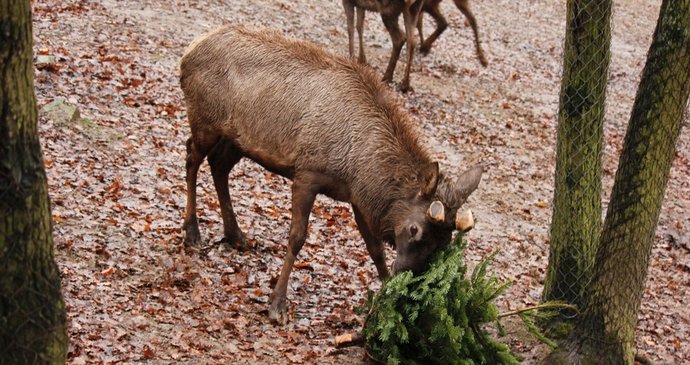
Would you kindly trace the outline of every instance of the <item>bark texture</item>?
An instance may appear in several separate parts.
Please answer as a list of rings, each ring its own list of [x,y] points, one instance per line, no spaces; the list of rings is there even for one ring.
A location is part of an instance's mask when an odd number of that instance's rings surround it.
[[[60,277],[54,258],[51,219],[45,172],[37,132],[36,103],[33,88],[31,17],[29,0],[0,0],[0,350],[0,364],[61,364],[66,361],[67,341],[65,318],[65,307],[60,292]]]
[[[634,332],[646,278],[655,232],[677,140],[680,133],[690,91],[690,0],[664,0],[636,98],[628,127],[597,255],[591,285],[586,289],[584,315],[577,323],[570,342],[570,360],[581,364],[634,364]]]
[[[582,290],[589,281],[601,227],[601,162],[604,108],[607,78],[610,56],[610,37],[611,0],[568,0],[567,5],[567,25],[564,52],[564,68],[560,95],[557,143],[557,157],[553,217],[551,225],[551,247],[549,263],[543,296],[543,300],[562,300],[580,307]]]

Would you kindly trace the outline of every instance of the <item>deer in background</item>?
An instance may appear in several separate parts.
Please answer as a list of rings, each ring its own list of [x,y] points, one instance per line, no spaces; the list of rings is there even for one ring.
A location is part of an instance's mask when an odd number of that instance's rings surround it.
[[[366,60],[364,53],[362,36],[365,11],[374,11],[379,13],[392,41],[392,47],[390,59],[383,78],[387,82],[392,81],[393,74],[403,45],[407,39],[407,63],[400,87],[402,91],[408,91],[410,87],[409,75],[416,43],[413,31],[422,8],[424,4],[424,0],[343,0],[343,6],[347,15],[350,57],[354,57],[354,24],[355,8],[357,12],[357,30],[359,34],[359,48],[360,52],[359,61],[365,64]],[[404,37],[397,21],[402,13],[405,29]]]
[[[355,18],[356,12],[356,28],[358,33],[359,49],[359,62],[366,63],[366,58],[363,43],[363,23],[366,11],[371,11],[380,13],[384,24],[390,35],[393,46],[390,60],[384,76],[384,81],[390,82],[403,44],[405,40],[398,25],[398,19],[402,13],[405,20],[406,36],[408,44],[408,62],[401,87],[405,91],[409,89],[409,72],[415,44],[412,32],[412,25],[416,24],[422,43],[419,50],[424,54],[428,54],[433,44],[448,26],[448,22],[440,11],[441,0],[343,0],[343,6],[346,14],[350,57],[354,57],[354,40]],[[481,47],[476,20],[469,7],[469,0],[454,0],[455,4],[468,20],[475,36],[475,43],[477,56],[483,66],[487,66],[488,62]],[[428,12],[434,19],[437,26],[434,32],[425,40],[423,36],[423,18],[420,11]]]

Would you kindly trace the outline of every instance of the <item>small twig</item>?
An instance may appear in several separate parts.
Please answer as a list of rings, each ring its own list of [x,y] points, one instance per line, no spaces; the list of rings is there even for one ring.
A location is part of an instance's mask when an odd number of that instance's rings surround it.
[[[522,314],[523,313],[541,309],[571,309],[577,312],[577,308],[572,305],[561,303],[545,303],[543,304],[521,308],[516,310],[502,313],[498,314],[498,319],[510,316]]]

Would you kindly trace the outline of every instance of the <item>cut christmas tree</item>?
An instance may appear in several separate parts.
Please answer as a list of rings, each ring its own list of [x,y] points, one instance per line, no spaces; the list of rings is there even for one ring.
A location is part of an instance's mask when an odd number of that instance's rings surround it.
[[[486,323],[498,321],[499,313],[492,301],[504,291],[508,284],[501,284],[494,276],[487,276],[486,269],[491,257],[480,263],[467,279],[463,253],[466,244],[459,233],[453,242],[434,256],[427,271],[415,277],[411,272],[403,272],[384,283],[381,290],[369,303],[369,309],[363,332],[368,354],[375,360],[391,364],[520,364],[518,360],[506,345],[496,341],[483,327]]]

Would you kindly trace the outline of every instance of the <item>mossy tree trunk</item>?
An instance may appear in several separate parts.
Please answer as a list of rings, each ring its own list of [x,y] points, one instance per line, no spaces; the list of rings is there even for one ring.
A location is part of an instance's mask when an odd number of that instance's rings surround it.
[[[589,280],[601,228],[601,159],[605,97],[610,54],[610,37],[611,0],[567,0],[566,34],[564,49],[564,65],[558,115],[557,156],[554,203],[551,227],[551,243],[549,264],[542,300],[561,300],[580,306],[582,291]]]
[[[33,88],[31,14],[29,0],[0,0],[0,364],[64,364],[66,358],[67,340],[65,317],[65,307],[61,296],[59,272],[54,259],[51,218],[43,160],[37,133],[37,119],[36,104]]]
[[[690,92],[690,0],[664,0],[654,36],[631,115],[617,172],[611,199],[603,229],[592,280],[585,293],[585,305],[582,318],[577,322],[570,341],[570,359],[585,364],[634,364],[634,333],[648,268],[655,232],[677,140],[679,135]]]

